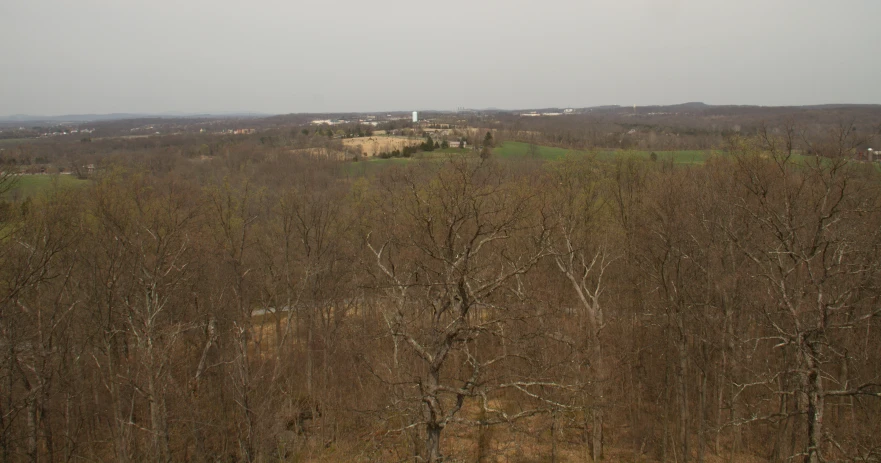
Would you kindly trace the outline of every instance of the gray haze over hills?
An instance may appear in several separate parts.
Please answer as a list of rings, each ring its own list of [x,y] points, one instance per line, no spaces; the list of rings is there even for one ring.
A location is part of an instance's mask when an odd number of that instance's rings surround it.
[[[821,109],[832,110],[843,110],[861,108],[878,109],[881,105],[874,104],[839,104],[783,106],[731,105],[710,105],[700,102],[689,102],[680,104],[666,105],[634,106],[609,105],[581,108],[576,108],[578,112],[587,112],[599,115],[620,114],[630,115],[634,109],[643,114],[688,114],[708,116],[754,113],[761,110],[764,114],[789,113]],[[270,118],[277,115],[248,112],[212,113],[193,113],[168,112],[164,113],[136,113],[86,114],[75,114],[52,116],[19,114],[8,116],[0,116],[0,126],[15,126],[19,124],[72,124],[140,119],[166,119],[171,120],[198,119],[255,119]],[[545,108],[518,108],[512,112],[539,111],[559,112],[561,107],[549,107]],[[509,110],[496,108],[470,108],[465,111],[509,112]],[[353,114],[351,112],[339,113],[298,113],[327,116],[337,114]],[[432,110],[424,113],[428,115],[448,113],[451,111],[438,111]],[[408,111],[390,111],[394,113],[408,115]],[[373,114],[386,114],[384,110]]]
[[[33,122],[66,123],[105,121],[146,118],[202,118],[206,117],[217,118],[247,118],[268,116],[268,114],[244,112],[220,113],[193,113],[168,112],[164,113],[124,113],[48,115],[15,114],[7,116],[0,116],[0,122],[10,123],[17,122]]]
[[[663,105],[699,100],[711,104],[808,105],[832,103],[881,103],[881,27],[881,2],[875,0],[803,1],[657,0],[590,1],[456,0],[440,2],[332,0],[328,2],[234,1],[138,2],[38,0],[30,2],[0,2],[0,115],[221,114],[235,108],[261,113],[376,111],[412,109],[585,107],[616,104]]]

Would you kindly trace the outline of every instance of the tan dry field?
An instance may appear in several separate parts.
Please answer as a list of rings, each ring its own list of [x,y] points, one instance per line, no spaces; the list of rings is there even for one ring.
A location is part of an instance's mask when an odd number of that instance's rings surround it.
[[[367,156],[376,156],[383,152],[390,152],[397,149],[400,150],[406,146],[413,146],[418,145],[424,141],[420,139],[401,137],[374,136],[369,137],[363,137],[343,139],[343,143],[347,146],[360,146],[362,155]]]

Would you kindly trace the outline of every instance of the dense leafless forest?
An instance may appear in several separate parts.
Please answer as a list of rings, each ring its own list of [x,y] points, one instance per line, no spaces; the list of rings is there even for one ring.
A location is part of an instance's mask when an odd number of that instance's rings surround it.
[[[575,148],[620,147],[627,136],[648,149],[715,149],[705,164],[687,166],[622,155],[609,159],[585,154],[551,162],[535,158],[507,159],[470,151],[364,169],[372,161],[346,162],[296,152],[307,147],[345,151],[339,140],[309,130],[276,128],[240,138],[194,135],[24,144],[4,150],[5,190],[19,180],[8,167],[41,158],[72,171],[91,163],[86,184],[3,201],[0,246],[0,461],[333,461],[488,462],[639,461],[650,462],[881,461],[881,174],[875,163],[855,161],[853,154],[876,136],[862,120],[809,126],[783,117],[738,129],[665,119],[663,127],[644,122],[631,134],[627,114],[597,121],[592,117],[476,120],[475,147],[487,130],[502,138]]]

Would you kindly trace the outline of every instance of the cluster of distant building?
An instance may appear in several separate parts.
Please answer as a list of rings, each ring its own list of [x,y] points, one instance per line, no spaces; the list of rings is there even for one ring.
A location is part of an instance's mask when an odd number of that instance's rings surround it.
[[[520,116],[523,117],[530,117],[553,116],[558,116],[572,114],[574,113],[574,109],[568,108],[561,112],[548,112],[540,113],[535,111],[531,111],[526,113],[521,113]]]
[[[855,159],[859,161],[863,161],[874,162],[876,161],[881,162],[881,151],[874,150],[873,148],[868,148],[865,150],[858,150],[855,154]]]
[[[358,123],[364,125],[369,125],[376,126],[380,123],[376,119],[376,115],[369,115],[356,121],[352,121],[341,119],[318,119],[310,121],[311,125],[338,125],[352,123]],[[391,114],[387,116],[391,119]]]
[[[311,121],[312,126],[313,125],[336,125],[348,123],[348,121],[340,119],[318,119]]]
[[[65,135],[82,133],[83,134],[91,134],[95,129],[70,129],[70,130],[51,132],[40,133],[40,137],[45,137],[60,136]]]

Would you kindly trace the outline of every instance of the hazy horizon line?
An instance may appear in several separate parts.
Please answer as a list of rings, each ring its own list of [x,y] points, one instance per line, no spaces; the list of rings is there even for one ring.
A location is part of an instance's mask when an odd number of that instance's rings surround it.
[[[421,112],[458,113],[459,109],[440,109],[425,108],[421,109],[350,110],[342,111],[316,111],[274,112],[239,110],[223,111],[182,111],[178,110],[160,111],[73,112],[62,114],[40,114],[20,113],[0,115],[0,119],[38,120],[36,118],[52,118],[94,116],[111,116],[115,115],[132,116],[175,117],[220,116],[236,116],[253,115],[253,117],[266,117],[292,115],[327,114],[360,114]],[[479,108],[463,107],[463,111],[521,111],[545,109],[584,109],[614,107],[626,108],[631,107],[641,108],[648,107],[658,107],[681,106],[692,104],[699,104],[711,107],[750,107],[773,108],[797,108],[831,106],[881,106],[881,103],[856,103],[850,102],[816,103],[792,105],[734,104],[715,104],[698,101],[686,101],[681,103],[632,105],[626,104],[601,104],[589,106],[547,106],[525,107],[487,107]]]

